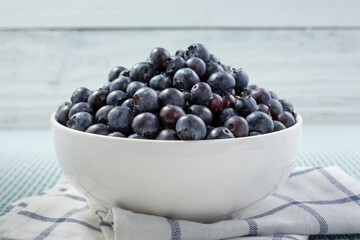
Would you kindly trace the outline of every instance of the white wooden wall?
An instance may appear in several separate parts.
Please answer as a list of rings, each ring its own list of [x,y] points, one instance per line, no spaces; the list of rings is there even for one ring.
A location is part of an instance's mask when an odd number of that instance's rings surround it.
[[[99,88],[106,81],[109,70],[116,65],[122,65],[129,68],[137,62],[145,60],[152,48],[162,46],[173,52],[194,42],[202,42],[224,62],[236,67],[241,67],[250,74],[250,84],[256,84],[275,91],[280,97],[288,99],[293,102],[297,111],[302,114],[306,123],[360,123],[360,1],[350,0],[338,0],[300,1],[290,0],[204,1],[159,1],[72,1],[68,0],[58,1],[35,0],[31,1],[0,0],[0,128],[48,128],[49,116],[61,101],[68,100],[74,89],[80,86],[84,86],[94,89]]]

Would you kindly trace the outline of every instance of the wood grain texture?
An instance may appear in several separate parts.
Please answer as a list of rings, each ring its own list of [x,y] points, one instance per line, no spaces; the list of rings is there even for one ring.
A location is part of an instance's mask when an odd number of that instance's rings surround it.
[[[154,47],[161,46],[173,52],[194,42],[202,42],[224,62],[236,67],[241,67],[250,74],[250,84],[256,84],[277,92],[279,96],[293,102],[297,110],[304,118],[305,123],[360,123],[360,31],[104,31],[96,32],[88,31],[82,32],[70,31],[31,31],[29,32],[0,32],[0,128],[45,128],[49,126],[49,117],[61,101],[69,100],[72,93],[77,87],[85,86],[91,89],[97,89],[106,81],[109,70],[116,65],[122,65],[129,68],[137,62],[143,61]]]
[[[190,0],[175,1],[159,0],[146,1],[138,0],[124,1],[110,0],[106,1],[100,0],[80,0],[76,1],[68,0],[34,0],[30,1],[12,0],[1,0],[0,5],[0,28],[90,28],[119,27],[187,27],[205,26],[218,27],[335,27],[360,26],[360,0],[319,0],[315,1],[309,0],[240,0],[236,1],[230,0],[215,1],[201,0],[194,1]]]

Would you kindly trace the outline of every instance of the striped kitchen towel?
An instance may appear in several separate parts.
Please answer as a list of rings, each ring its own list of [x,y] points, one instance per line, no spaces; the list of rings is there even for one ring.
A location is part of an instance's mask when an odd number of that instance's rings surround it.
[[[272,196],[252,206],[240,217],[207,224],[135,213],[117,208],[105,209],[93,202],[89,202],[71,186],[65,182],[41,195],[23,199],[12,204],[12,210],[0,218],[0,239],[7,239],[139,239],[173,240],[188,239],[307,239],[309,235],[350,234],[360,234],[360,183],[352,178],[337,167],[295,168],[291,175]]]

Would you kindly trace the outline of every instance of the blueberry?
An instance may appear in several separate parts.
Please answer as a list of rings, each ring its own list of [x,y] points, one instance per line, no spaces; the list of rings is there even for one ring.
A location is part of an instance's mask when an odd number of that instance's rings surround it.
[[[119,78],[121,76],[127,77],[130,77],[130,70],[124,70],[119,74]]]
[[[224,71],[219,71],[212,74],[207,81],[207,82],[210,86],[211,87],[213,92],[219,94],[231,93],[235,86],[235,81],[234,77],[230,74]]]
[[[184,109],[187,109],[192,105],[194,104],[190,101],[192,100],[188,101],[186,101],[186,105]]]
[[[210,125],[213,119],[213,115],[211,111],[206,107],[202,105],[192,105],[188,108],[187,112],[188,114],[192,114],[197,116],[201,118],[204,121],[205,125]]]
[[[231,131],[234,136],[238,138],[239,137],[244,137],[248,135],[249,131],[249,127],[247,121],[242,117],[238,116],[234,116],[232,117],[231,117],[225,121],[224,126]]]
[[[257,107],[256,111],[260,111],[263,112],[271,117],[271,115],[269,107],[263,104],[258,104]]]
[[[128,99],[128,95],[124,92],[120,90],[115,90],[111,92],[110,92],[107,97],[106,102],[109,105],[118,106],[122,105],[123,102]]]
[[[94,119],[92,115],[90,113],[86,112],[79,112],[71,116],[68,121],[66,126],[73,129],[80,131],[84,131],[90,126],[94,124]]]
[[[190,91],[193,86],[194,85],[199,82],[200,82],[200,80],[197,74],[192,69],[188,68],[181,68],[183,69],[179,69],[175,74],[173,78],[173,83],[174,87],[180,90],[185,91]]]
[[[274,92],[273,91],[269,91],[269,92],[271,96],[271,98],[279,100],[279,99],[278,95]]]
[[[139,136],[141,135],[134,133],[136,134],[132,134],[128,136],[128,138],[135,139],[147,139],[145,137]]]
[[[185,106],[185,94],[182,92],[174,88],[168,88],[164,90],[159,94],[159,98],[160,104],[162,107],[168,105],[176,105],[182,107],[180,108],[184,108]]]
[[[98,91],[94,91],[89,97],[87,101],[94,109],[96,111],[103,106],[106,105],[106,99],[109,92],[105,90],[96,90]]]
[[[162,74],[158,74],[160,75],[157,75],[152,78],[151,79],[149,83],[149,87],[153,88],[155,90],[164,90],[164,89],[172,87],[172,82],[169,76]]]
[[[136,91],[133,97],[134,109],[135,113],[150,112],[154,113],[158,112],[159,108],[159,101],[157,93],[151,88],[145,87],[147,88],[142,88]]]
[[[192,102],[191,99],[191,90],[190,92],[188,91],[184,91],[183,94],[184,92],[186,103],[186,107],[190,106]]]
[[[219,60],[218,59],[215,55],[210,53],[209,58],[210,56],[209,61],[214,63],[219,64]]]
[[[204,138],[206,134],[206,126],[202,119],[199,117],[195,115],[189,114],[187,114],[178,119],[177,123],[176,124],[176,131],[181,140],[199,140],[204,139]]]
[[[68,118],[69,118],[75,114],[79,112],[89,112],[91,114],[95,113],[93,107],[88,103],[84,102],[80,102],[71,106],[70,110],[68,114]]]
[[[71,97],[71,101],[73,104],[81,102],[87,102],[88,97],[93,93],[88,89],[84,87],[79,87],[81,88],[76,89],[72,95]]]
[[[111,131],[109,127],[105,124],[99,123],[92,125],[86,129],[86,132],[89,133],[97,134],[102,135],[108,135]]]
[[[125,92],[127,88],[127,86],[131,83],[131,79],[129,77],[121,76],[120,77],[111,82],[109,87],[109,91],[111,92],[116,90],[120,90]]]
[[[206,72],[204,76],[203,75],[203,80],[206,81],[207,81],[210,76],[214,73],[221,71],[223,71],[225,70],[221,67],[222,66],[214,62],[210,62],[206,64]]]
[[[126,89],[126,93],[130,96],[133,96],[136,91],[142,88],[145,88],[146,86],[147,85],[143,83],[138,81],[134,81],[130,83],[129,84]]]
[[[224,108],[216,114],[214,123],[215,123],[216,126],[223,126],[226,120],[233,116],[237,116],[237,115],[233,108]]]
[[[185,67],[186,66],[186,62],[185,61],[182,57],[178,56],[173,56],[167,60],[165,64],[166,66],[166,73],[172,76],[173,75],[180,69]]]
[[[296,121],[295,120],[295,119],[291,113],[286,111],[283,111],[285,112],[280,113],[277,118],[277,120],[283,124],[286,128],[288,128],[294,125]]]
[[[222,68],[223,68],[225,72],[231,73],[231,66],[221,63],[220,64]]]
[[[162,126],[165,128],[170,128],[174,129],[177,121],[180,117],[184,116],[185,114],[184,110],[180,107],[175,105],[165,105],[160,111],[159,116],[161,120]]]
[[[133,111],[129,108],[125,106],[119,106],[115,107],[109,112],[108,117],[108,123],[112,130],[117,131],[119,131],[125,134],[127,134],[131,133],[131,123],[134,117]]]
[[[253,85],[248,85],[248,89],[252,90],[256,90],[254,89],[259,88],[258,85],[252,84]]]
[[[207,138],[209,134],[215,127],[211,126],[207,126],[206,129],[207,133],[206,131],[206,134],[205,138]]]
[[[213,97],[212,91],[210,86],[207,83],[201,82],[196,84],[191,88],[190,95],[191,101],[196,104],[207,105],[209,102]]]
[[[294,117],[294,107],[292,103],[284,99],[282,99],[278,101],[281,103],[281,104],[283,108],[283,112],[284,111],[290,112]]]
[[[246,117],[246,121],[248,122],[250,132],[255,131],[260,133],[263,134],[272,132],[274,127],[273,121],[268,115],[264,113],[259,111],[256,111],[251,113]]]
[[[251,131],[253,132],[250,132],[248,136],[250,136],[263,135],[261,133],[256,131]]]
[[[213,112],[211,113],[215,113],[221,110],[222,108],[223,110],[223,100],[221,96],[217,94],[213,93],[212,95],[212,99],[209,101],[208,108]]]
[[[115,79],[119,77],[119,75],[122,71],[127,70],[125,67],[119,66],[117,66],[113,68],[110,72],[108,76],[108,81],[111,82]]]
[[[148,63],[144,62],[140,62],[140,63],[135,64],[130,71],[130,78],[134,81],[139,81],[144,83],[148,83],[152,77],[156,75],[156,72],[154,68]]]
[[[180,49],[176,51],[175,55],[178,56],[182,57],[184,60],[186,57],[186,52],[187,51],[183,50]]]
[[[210,132],[207,137],[208,141],[210,139],[221,139],[234,138],[234,136],[232,132],[228,129],[225,127],[217,127],[210,131]]]
[[[222,96],[223,102],[223,108],[234,108],[235,106],[235,98],[232,94],[228,93],[227,93]]]
[[[273,120],[274,126],[273,132],[280,131],[286,129],[286,127],[280,122],[275,120],[274,122]]]
[[[256,101],[250,96],[242,96],[244,97],[237,98],[235,102],[235,108],[238,114],[243,117],[245,118],[246,117],[251,113],[255,111],[257,107]]]
[[[62,107],[70,105],[69,106],[71,109],[72,103],[65,101],[61,103],[60,103],[57,109],[57,111],[61,109]]]
[[[160,72],[164,71],[166,67],[165,68],[165,63],[171,56],[169,52],[165,49],[160,47],[153,49],[150,54],[150,60],[156,70]]]
[[[58,120],[56,121],[63,125],[66,125],[66,123],[68,120],[69,111],[70,111],[72,105],[70,104],[66,105],[64,105],[58,109],[55,115],[55,119]]]
[[[248,88],[244,89],[242,91],[238,92],[238,95],[241,97],[251,96],[251,93],[254,91],[251,89]]]
[[[133,131],[139,135],[146,138],[151,139],[155,139],[159,131],[159,123],[157,118],[153,113],[147,112],[143,112],[136,116],[133,120],[131,126]]]
[[[273,98],[272,98],[269,105],[269,109],[271,114],[271,116],[275,116],[275,117],[279,115],[283,110],[283,108],[281,104],[277,99]]]
[[[130,108],[131,109],[135,108],[134,107],[134,103],[132,98],[128,98],[130,99],[125,100],[122,104],[121,106],[125,106]]]
[[[111,82],[106,82],[106,84],[105,82],[101,88],[103,90],[110,91],[110,88]]]
[[[271,97],[270,92],[263,88],[256,88],[251,94],[251,95],[257,103],[258,104],[264,104],[268,106],[270,105]]]
[[[190,45],[187,50],[186,53],[186,57],[188,58],[197,57],[201,59],[206,63],[210,61],[210,56],[209,52],[205,46],[203,44],[199,43],[195,43],[191,45]]]
[[[194,70],[199,77],[200,78],[204,76],[206,72],[206,66],[205,62],[201,59],[197,57],[191,57],[193,58],[189,58],[186,62],[186,66],[191,69]]]
[[[235,90],[236,92],[240,92],[247,88],[247,87],[249,80],[248,74],[240,68],[241,69],[233,69],[231,74],[234,78],[236,83],[235,84]]]
[[[113,132],[109,134],[108,135],[108,136],[115,137],[126,138],[126,135],[120,132],[116,131],[117,132]]]
[[[96,112],[95,117],[95,122],[99,123],[108,124],[108,113],[115,107],[111,105],[106,105],[102,107]]]
[[[180,140],[179,136],[177,134],[174,130],[170,129],[163,129],[158,135],[156,138],[156,140]]]

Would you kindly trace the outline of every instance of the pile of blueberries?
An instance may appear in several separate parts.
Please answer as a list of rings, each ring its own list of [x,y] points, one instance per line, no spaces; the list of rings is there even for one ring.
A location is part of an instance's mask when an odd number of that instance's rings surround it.
[[[190,46],[186,50],[178,50],[173,56],[166,50],[160,47],[153,49],[146,61],[137,63],[129,70],[124,67],[118,66],[113,68],[108,75],[108,81],[100,89],[92,91],[84,87],[77,88],[71,97],[71,102],[62,102],[56,112],[55,118],[61,124],[73,129],[89,133],[128,138],[167,140],[193,140],[234,138],[265,134],[285,129],[295,124],[296,118],[293,105],[288,101],[279,99],[276,93],[254,85],[248,85],[249,78],[246,72],[241,69],[236,69],[222,63],[201,43],[197,43]]]

